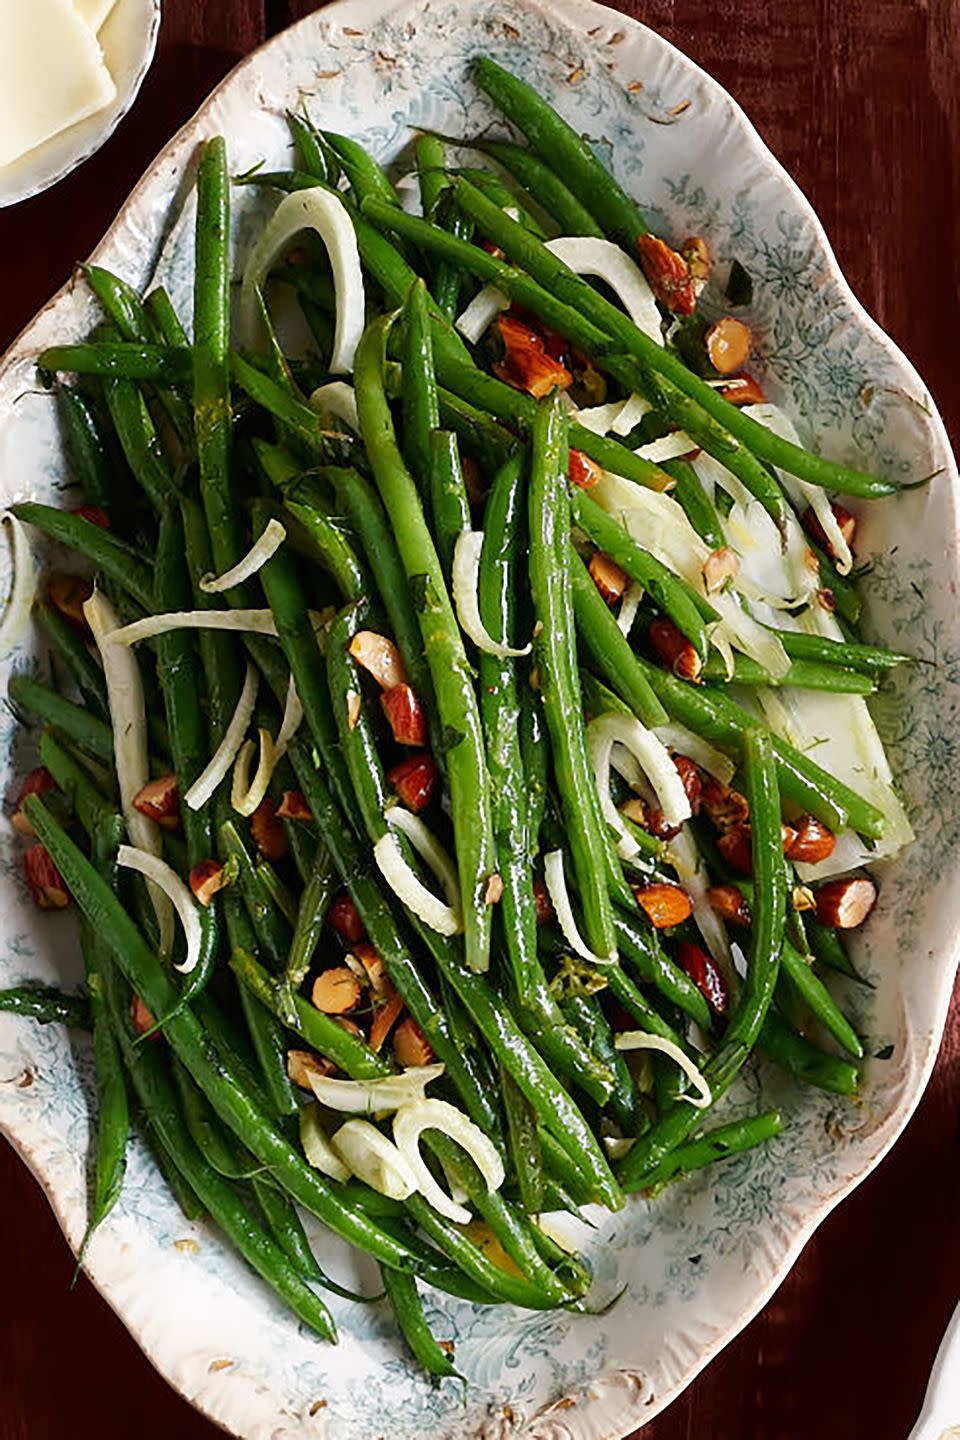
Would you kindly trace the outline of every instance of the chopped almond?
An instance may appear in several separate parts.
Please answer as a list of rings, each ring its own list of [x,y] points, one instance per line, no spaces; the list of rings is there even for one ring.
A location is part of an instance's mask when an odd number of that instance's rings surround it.
[[[29,794],[43,794],[54,788],[56,783],[48,770],[42,766],[34,769],[26,777],[17,795],[14,811],[11,816],[11,823],[16,832],[23,837],[30,838],[34,835],[33,825],[23,810],[23,802]]]
[[[635,796],[625,802],[620,808],[620,813],[642,828],[647,828],[647,807],[642,798]]]
[[[678,885],[666,882],[650,882],[652,883],[634,887],[635,898],[656,929],[666,929],[679,924],[689,918],[692,913],[692,903],[687,893]]]
[[[389,770],[386,777],[408,809],[417,814],[428,806],[434,794],[438,777],[438,767],[428,750],[411,754]]]
[[[351,688],[345,693],[348,730],[353,731],[358,723],[362,712],[362,697],[357,690]]]
[[[484,895],[484,903],[489,906],[498,903],[502,897],[504,888],[503,882],[501,877],[498,873],[494,873],[489,877]]]
[[[257,808],[250,820],[251,834],[259,852],[268,861],[275,862],[283,858],[287,852],[289,842],[283,825],[277,814],[277,808],[271,798],[266,797]]]
[[[619,600],[629,583],[628,576],[614,560],[599,550],[595,550],[591,556],[588,567],[590,575],[600,594],[608,606],[612,606]]]
[[[416,693],[408,683],[401,683],[383,691],[381,695],[381,704],[396,743],[413,747],[423,747],[427,739],[426,715]]]
[[[751,833],[749,825],[737,825],[723,831],[718,837],[717,846],[723,857],[732,868],[745,875],[751,874],[753,869]]]
[[[77,516],[105,530],[111,530],[109,518],[105,510],[98,506],[84,506],[72,507],[69,513]]]
[[[700,677],[702,670],[702,661],[693,644],[685,637],[671,619],[659,617],[651,623],[648,631],[650,642],[662,664],[669,668],[679,678],[696,682]]]
[[[575,448],[571,448],[569,452],[569,480],[580,488],[587,489],[591,488],[598,483],[603,473],[601,467],[583,452]]]
[[[696,288],[687,261],[660,238],[651,234],[645,234],[638,237],[637,243],[642,267],[655,297],[666,309],[681,315],[693,315],[696,303]]]
[[[546,923],[553,918],[554,908],[549,893],[543,880],[539,877],[535,877],[533,881],[533,890],[536,918],[536,922],[538,926]]]
[[[803,528],[818,547],[826,552],[833,560],[837,558],[833,547],[830,543],[819,518],[812,507],[807,507],[801,517]],[[855,536],[857,523],[854,515],[839,504],[832,502],[831,509],[841,534],[848,547],[852,548]]]
[[[345,892],[341,892],[332,901],[327,914],[327,919],[333,928],[348,942],[352,945],[364,940],[366,932],[358,910],[351,896]]]
[[[833,614],[836,609],[836,599],[833,591],[827,587],[823,587],[817,591],[815,596],[816,604],[828,614]]]
[[[348,966],[338,966],[321,972],[314,981],[311,994],[312,1002],[317,1009],[327,1015],[342,1015],[353,1009],[359,1004],[362,997],[361,988],[357,978]]]
[[[287,1054],[287,1073],[291,1082],[306,1090],[310,1090],[310,1073],[325,1077],[335,1073],[336,1067],[330,1060],[311,1051],[299,1050],[289,1050]]]
[[[785,848],[785,856],[792,861],[810,864],[816,864],[830,856],[836,846],[836,835],[822,822],[812,815],[806,814],[793,822],[791,838]]]
[[[726,1013],[728,1006],[728,989],[722,974],[710,956],[698,945],[685,941],[680,944],[678,951],[678,962],[681,968],[696,985],[715,1014],[722,1015]]]
[[[793,888],[791,895],[791,905],[794,910],[802,913],[816,909],[816,900],[814,892],[810,887],[799,885]]]
[[[362,972],[375,994],[386,994],[391,986],[382,958],[373,945],[366,941],[360,941],[353,947],[352,956],[358,963]]]
[[[765,403],[766,397],[762,388],[757,380],[744,372],[728,376],[730,383],[719,389],[718,393],[726,400],[733,405],[740,406]]]
[[[714,323],[706,332],[705,343],[709,359],[715,370],[722,375],[728,375],[740,370],[748,357],[752,344],[752,334],[748,326],[738,319],[727,316]]]
[[[707,240],[703,236],[695,235],[686,239],[680,247],[680,254],[686,263],[692,281],[698,294],[708,278],[712,267],[712,257]]]
[[[401,655],[395,643],[387,637],[372,631],[359,631],[353,637],[349,646],[349,652],[359,665],[367,671],[384,690],[406,683],[407,676]]]
[[[160,1040],[160,1032],[154,1030],[155,1018],[145,1003],[138,995],[134,994],[130,1003],[130,1019],[132,1027],[135,1033],[143,1037],[152,1031],[151,1040]]]
[[[370,1030],[369,1041],[371,1048],[376,1052],[380,1051],[390,1032],[403,1010],[403,998],[391,987],[384,994],[381,1000],[375,1002],[374,1014]]]
[[[700,810],[703,782],[701,773],[697,765],[687,756],[675,752],[672,756],[673,763],[680,777],[691,808],[692,815],[697,816]]]
[[[740,793],[708,774],[702,779],[701,806],[716,827],[722,831],[746,824],[749,818],[749,807],[746,798]]]
[[[407,1016],[396,1028],[393,1038],[393,1051],[396,1062],[403,1067],[418,1067],[431,1064],[435,1059],[435,1054],[428,1040],[417,1023],[411,1016]]]
[[[732,548],[725,546],[711,552],[704,564],[702,571],[705,588],[708,594],[717,593],[734,581],[739,573],[740,563],[739,558]]]
[[[504,250],[494,242],[488,239],[484,239],[479,242],[481,247],[484,251],[495,259],[502,260],[506,259]]]
[[[658,839],[666,841],[675,838],[680,832],[680,827],[667,823],[663,810],[659,807],[649,805],[646,809],[646,817],[645,828]]]
[[[91,581],[79,575],[55,572],[47,577],[46,592],[49,601],[59,613],[77,629],[87,633],[88,629],[82,606],[90,598],[93,588]]]
[[[359,1039],[365,1038],[364,1033],[359,1024],[345,1015],[337,1015],[330,1018],[346,1032]]]
[[[66,884],[50,854],[42,844],[36,844],[24,853],[23,860],[26,880],[34,901],[39,908],[48,910],[66,908],[70,902],[70,896]]]
[[[284,790],[281,803],[277,811],[277,818],[298,821],[310,821],[314,818],[312,812],[302,792],[298,790]]]
[[[822,925],[839,929],[853,929],[864,922],[872,910],[877,900],[877,887],[870,877],[862,876],[834,880],[820,886],[816,892],[816,907],[817,919]]]
[[[192,868],[189,874],[189,886],[197,901],[205,907],[209,906],[214,896],[229,883],[226,866],[211,859],[201,862]]]
[[[498,377],[514,387],[523,390],[539,399],[557,389],[566,390],[572,383],[573,377],[566,367],[547,353],[543,336],[510,314],[501,314],[496,322],[504,348],[504,359],[493,367]]]
[[[139,813],[152,820],[163,829],[173,831],[180,827],[180,804],[178,782],[175,774],[170,773],[149,781],[141,789],[133,799],[133,806]]]
[[[749,907],[739,888],[731,884],[725,884],[710,887],[707,892],[707,899],[712,909],[729,923],[745,927],[751,923]]]

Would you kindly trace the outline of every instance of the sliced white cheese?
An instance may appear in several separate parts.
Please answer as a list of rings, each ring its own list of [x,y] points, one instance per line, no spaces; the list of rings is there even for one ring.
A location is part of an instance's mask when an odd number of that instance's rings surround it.
[[[114,7],[116,0],[72,0],[82,18],[95,33],[99,31],[107,17]]]
[[[0,167],[6,166],[57,134],[106,106],[115,98],[116,89],[90,25],[85,22],[71,0],[0,0]]]

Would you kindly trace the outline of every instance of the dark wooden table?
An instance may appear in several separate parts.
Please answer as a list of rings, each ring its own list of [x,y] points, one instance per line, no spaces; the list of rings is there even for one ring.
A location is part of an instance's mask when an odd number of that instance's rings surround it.
[[[741,103],[816,207],[856,293],[918,366],[937,399],[956,441],[960,429],[960,0],[628,0],[619,7],[642,18],[712,72]],[[891,1157],[822,1228],[768,1307],[668,1412],[643,1430],[644,1440],[808,1440],[904,1440],[915,1418],[939,1338],[960,1292],[960,1158],[956,1110],[960,1089],[960,1004],[955,1002],[936,1073],[913,1121]],[[0,1440],[127,1440],[210,1440],[218,1432],[169,1391],[86,1280],[70,1291],[72,1260],[42,1196],[10,1150],[0,1145],[0,1230],[3,1252],[0,1315]],[[235,61],[275,31],[314,8],[308,0],[165,0],[158,55],[133,113],[99,155],[55,190],[0,216],[4,270],[0,296],[0,351],[92,248],[148,162]]]

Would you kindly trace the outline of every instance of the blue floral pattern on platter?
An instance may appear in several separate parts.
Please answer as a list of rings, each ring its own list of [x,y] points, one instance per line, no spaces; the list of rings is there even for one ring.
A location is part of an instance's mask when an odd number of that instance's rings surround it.
[[[332,1440],[563,1439],[622,1436],[655,1415],[759,1308],[786,1272],[816,1223],[884,1155],[919,1099],[936,1052],[954,975],[960,802],[956,789],[960,650],[956,609],[956,475],[945,434],[918,376],[853,301],[809,207],[723,90],[651,31],[599,5],[563,0],[548,11],[524,0],[404,4],[384,16],[371,0],[346,0],[306,19],[240,66],[150,170],[99,249],[97,258],[140,286],[159,276],[189,318],[193,209],[189,185],[199,139],[224,132],[235,173],[265,159],[269,169],[290,162],[284,111],[303,103],[317,121],[361,137],[384,160],[402,159],[416,125],[475,135],[497,119],[466,77],[471,55],[490,52],[550,96],[591,139],[664,234],[707,233],[722,268],[737,257],[755,279],[752,312],[767,390],[825,452],[893,476],[914,479],[940,471],[932,485],[870,510],[861,524],[862,547],[873,558],[868,614],[870,632],[933,663],[905,669],[874,707],[920,839],[891,866],[857,960],[877,985],[851,997],[873,1055],[856,1105],[800,1089],[766,1067],[749,1070],[727,1111],[782,1105],[788,1130],[769,1146],[675,1186],[654,1203],[637,1200],[584,1238],[602,1296],[628,1278],[629,1291],[608,1314],[592,1317],[483,1310],[430,1294],[431,1317],[438,1335],[453,1339],[468,1386],[430,1387],[407,1362],[385,1306],[331,1301],[343,1340],[333,1349],[305,1334],[212,1230],[183,1221],[145,1151],[135,1146],[124,1196],[90,1251],[92,1277],[169,1381],[226,1428],[251,1440],[315,1436]],[[0,1124],[41,1180],[73,1245],[82,1235],[86,1209],[86,1150],[93,1091],[90,1054],[84,1040],[0,1015]],[[60,293],[16,344],[0,370],[0,489],[3,497],[58,497],[66,470],[50,397],[36,389],[32,358],[47,343],[83,336],[96,318],[90,294],[77,284]],[[72,919],[37,915],[23,892],[18,847],[6,826],[0,838],[0,982],[78,978]],[[235,192],[237,268],[271,199],[248,189]],[[29,745],[7,711],[1,710],[0,761],[8,783],[30,763]],[[324,1263],[337,1277],[375,1287],[371,1266],[316,1232]],[[12,658],[13,668],[46,664],[32,634]]]

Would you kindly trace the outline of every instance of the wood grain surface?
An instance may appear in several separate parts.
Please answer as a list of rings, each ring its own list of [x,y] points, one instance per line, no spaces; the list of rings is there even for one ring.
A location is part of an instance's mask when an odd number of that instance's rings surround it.
[[[739,101],[817,209],[856,294],[920,369],[938,402],[956,443],[960,434],[960,0],[632,0],[618,7],[644,20],[711,72]],[[960,1151],[956,1126],[960,1087],[960,1006],[956,997],[942,1052],[930,1086],[906,1133],[882,1167],[824,1224],[767,1308],[666,1413],[642,1430],[646,1440],[905,1440],[916,1415],[938,1341],[960,1292]],[[168,1389],[85,1278],[71,1291],[72,1259],[40,1191],[8,1147],[0,1147],[0,1440],[212,1440],[218,1432]],[[315,8],[305,0],[164,0],[158,55],[134,110],[100,154],[48,194],[0,214],[0,351],[94,245],[153,156],[235,62],[270,34]]]

